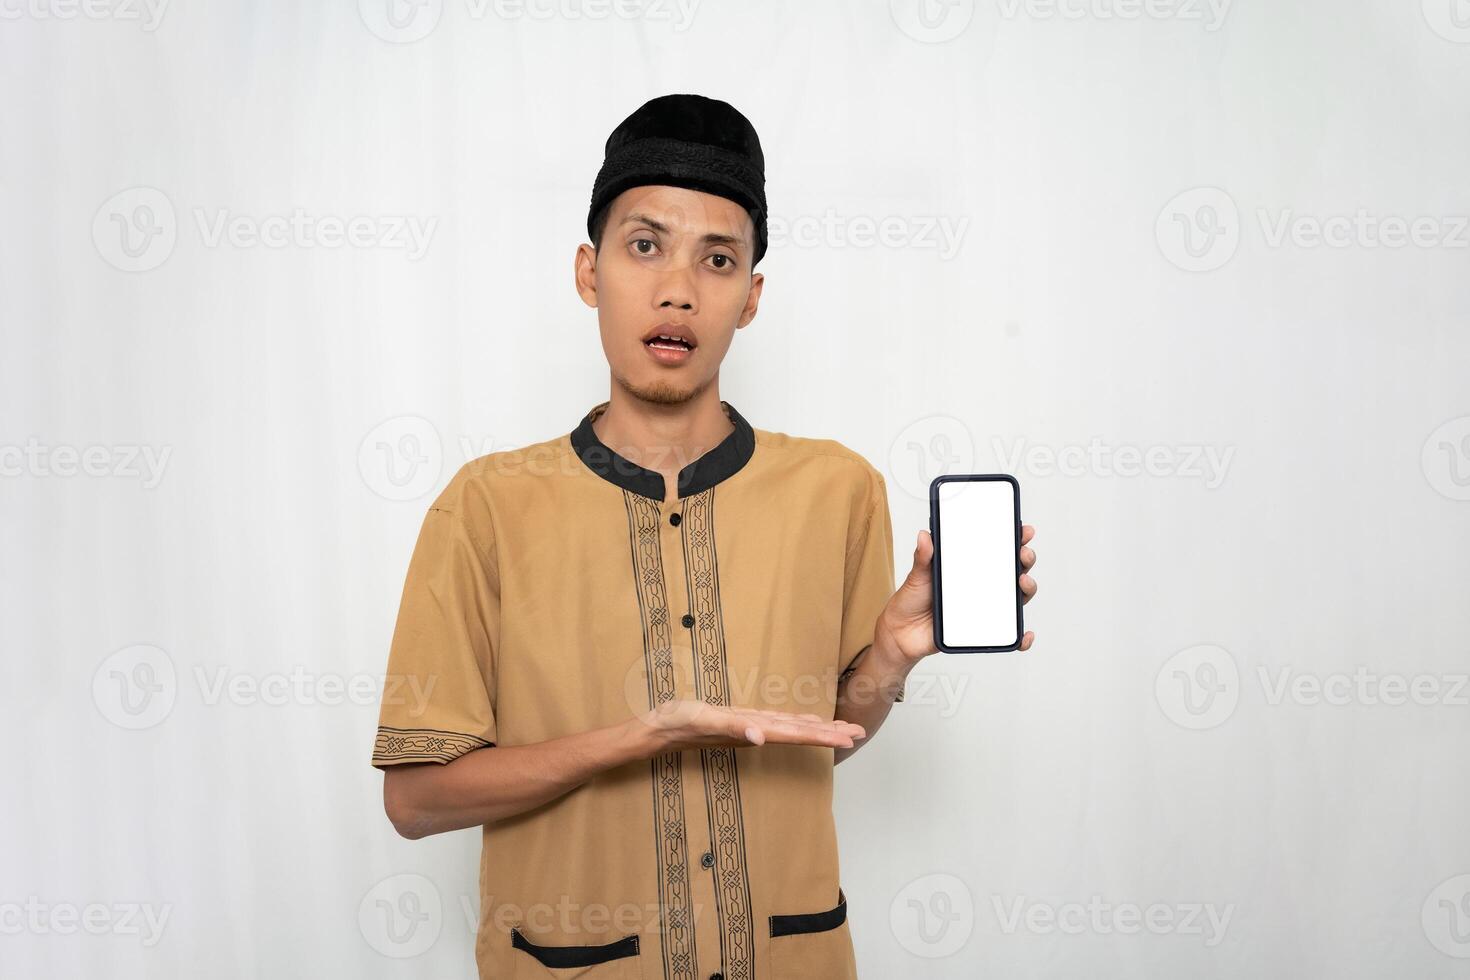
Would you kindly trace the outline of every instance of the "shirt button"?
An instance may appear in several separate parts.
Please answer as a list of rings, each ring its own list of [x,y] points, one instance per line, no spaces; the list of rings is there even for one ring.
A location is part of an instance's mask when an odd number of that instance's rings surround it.
[[[674,526],[678,526],[681,522],[681,516],[678,512],[670,514],[669,523]]]
[[[701,859],[702,866],[707,869],[712,868],[714,864],[714,855],[710,852],[705,852]]]
[[[682,625],[687,628],[689,627],[693,627],[695,623],[695,618],[689,614],[685,614],[681,620]]]

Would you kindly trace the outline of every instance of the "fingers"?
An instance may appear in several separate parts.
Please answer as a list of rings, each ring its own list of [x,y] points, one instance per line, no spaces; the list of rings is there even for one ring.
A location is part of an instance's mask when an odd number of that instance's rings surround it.
[[[1034,579],[1029,574],[1023,574],[1018,578],[1018,583],[1023,595],[1023,605],[1031,599],[1036,594],[1038,587]]]
[[[798,713],[717,705],[695,700],[676,701],[677,720],[667,723],[687,733],[675,736],[675,741],[693,746],[706,746],[710,744],[731,744],[753,746],[774,743],[819,745],[830,747],[852,747],[856,740],[867,737],[863,726],[841,720],[827,719],[813,713]]]
[[[841,722],[827,723],[817,725],[778,721],[766,723],[763,733],[766,741],[774,743],[816,745],[831,747],[851,747],[860,739],[866,736],[861,727]]]
[[[857,739],[867,737],[863,727],[849,722],[825,718],[813,713],[797,713],[717,705],[694,699],[672,699],[639,717],[663,733],[667,749],[701,748],[713,746],[757,746],[773,742],[779,743],[817,745],[829,747],[852,747]]]
[[[825,719],[821,716],[813,713],[797,713],[768,709],[736,707],[726,709],[738,713],[748,720],[761,721],[782,721],[805,724],[817,724],[825,726],[850,723],[833,719]]]
[[[1037,582],[1028,574],[1038,558],[1034,549],[1025,545],[1035,537],[1035,528],[1030,525],[1022,525],[1022,533],[1021,538],[1022,546],[1019,551],[1019,556],[1022,572],[1018,580],[1023,597],[1022,601],[1023,605],[1035,595],[1037,590]]]
[[[752,744],[764,744],[768,742],[850,747],[858,740],[867,736],[862,726],[839,720],[826,720],[817,715],[808,713],[803,714],[755,709],[735,709],[744,716],[740,724],[746,740]],[[752,730],[758,734],[759,738],[752,737]]]
[[[1025,546],[1035,538],[1035,526],[1023,524],[1021,531],[1021,545],[1019,556],[1023,571],[1017,581],[1022,594],[1022,605],[1028,602],[1037,594],[1038,586],[1032,575],[1027,574],[1034,565],[1037,558],[1035,550]],[[1034,632],[1026,631],[1017,650],[1026,652],[1034,642]]]
[[[857,724],[841,720],[824,720],[817,716],[793,715],[771,712],[769,717],[756,723],[765,723],[767,735],[774,731],[786,733],[805,734],[819,733],[833,734],[839,737],[861,738],[866,736],[865,728]]]

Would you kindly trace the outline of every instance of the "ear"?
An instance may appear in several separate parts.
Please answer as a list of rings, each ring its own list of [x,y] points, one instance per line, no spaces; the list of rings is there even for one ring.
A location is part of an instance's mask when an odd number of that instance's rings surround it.
[[[737,324],[737,329],[742,328],[754,319],[757,312],[759,302],[763,287],[764,275],[756,272],[752,277],[750,287],[745,304]]]
[[[597,308],[596,263],[597,257],[592,245],[584,243],[578,246],[574,261],[574,282],[576,290],[585,304],[592,308]]]

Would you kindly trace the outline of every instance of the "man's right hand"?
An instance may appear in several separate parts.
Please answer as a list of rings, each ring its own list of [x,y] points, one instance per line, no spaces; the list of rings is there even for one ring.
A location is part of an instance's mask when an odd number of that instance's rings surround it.
[[[819,715],[714,705],[702,700],[671,700],[632,719],[631,723],[647,736],[649,758],[667,752],[699,748],[760,745],[768,742],[849,748],[867,734],[861,726],[844,721],[823,720]]]

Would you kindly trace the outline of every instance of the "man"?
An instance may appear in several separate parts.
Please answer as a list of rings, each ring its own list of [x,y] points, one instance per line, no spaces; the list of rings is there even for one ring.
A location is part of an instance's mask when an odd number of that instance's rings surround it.
[[[612,132],[589,208],[589,237],[575,255],[576,288],[597,316],[612,380],[610,399],[593,407],[570,433],[519,450],[482,456],[461,468],[428,510],[410,564],[387,669],[431,692],[426,707],[385,697],[372,763],[385,771],[385,808],[397,831],[410,838],[481,825],[481,906],[476,951],[481,976],[731,980],[856,977],[831,804],[833,768],[882,724],[910,669],[933,649],[927,531],[920,531],[908,580],[895,592],[891,528],[883,476],[841,443],[754,428],[718,393],[719,366],[736,332],[754,320],[764,279],[753,271],[767,246],[763,154],[751,123],[728,104],[694,95],[670,95],[647,102]]]

